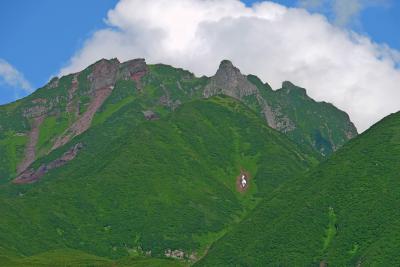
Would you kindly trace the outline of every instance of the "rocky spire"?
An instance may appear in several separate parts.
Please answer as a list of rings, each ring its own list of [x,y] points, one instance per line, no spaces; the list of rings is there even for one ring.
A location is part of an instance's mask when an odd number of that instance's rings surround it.
[[[204,91],[204,96],[209,97],[218,94],[223,94],[239,99],[247,95],[257,94],[257,90],[256,86],[248,81],[246,76],[242,74],[238,68],[233,65],[231,61],[227,60],[223,60],[220,64],[218,69],[215,75],[211,79],[210,83],[206,87]]]

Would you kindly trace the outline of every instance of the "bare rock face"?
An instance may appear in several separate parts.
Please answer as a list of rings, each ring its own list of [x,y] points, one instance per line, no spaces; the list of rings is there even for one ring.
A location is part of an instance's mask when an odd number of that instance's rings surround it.
[[[159,117],[156,113],[151,110],[145,110],[147,111],[142,111],[143,114],[146,120],[155,120],[159,119]]]
[[[132,79],[136,80],[135,76],[136,77],[141,75],[139,74],[144,74],[148,72],[148,67],[145,61],[145,59],[139,58],[140,59],[136,59],[130,60],[120,64],[118,78],[124,79],[125,80]]]
[[[83,144],[82,143],[78,143],[66,152],[59,158],[47,164],[42,165],[36,170],[32,168],[31,169],[27,169],[24,171],[18,176],[13,180],[13,183],[18,184],[23,184],[32,183],[37,181],[49,171],[56,168],[60,167],[64,165],[68,162],[74,159],[77,155],[79,151],[83,148]]]
[[[76,91],[77,91],[79,86],[78,81],[78,73],[74,74],[71,84],[71,86],[68,91],[67,109],[67,112],[74,112],[74,108],[76,113],[78,110],[78,108],[73,106],[73,101],[72,101]]]
[[[93,92],[99,89],[105,88],[107,87],[114,86],[115,82],[116,82],[119,65],[120,64],[118,60],[119,59],[113,59],[109,60],[103,59],[99,61],[93,66],[93,71],[88,77],[88,79],[91,85],[91,91]]]
[[[67,143],[74,137],[84,132],[89,128],[93,118],[96,112],[104,102],[111,93],[113,89],[116,82],[119,66],[120,62],[116,59],[108,60],[102,59],[96,63],[93,67],[93,72],[87,77],[90,83],[91,96],[91,100],[85,113],[82,114],[62,135],[57,138],[53,145],[52,150],[53,150]],[[73,84],[74,87],[74,81]]]
[[[219,68],[215,75],[211,79],[210,83],[205,88],[203,93],[204,97],[210,97],[218,94],[222,94],[230,96],[243,101],[243,97],[254,95],[262,111],[268,125],[273,128],[283,132],[287,132],[293,130],[295,127],[293,123],[288,119],[282,120],[280,112],[275,110],[268,104],[267,100],[263,98],[258,89],[254,84],[247,80],[247,76],[243,75],[238,68],[234,66],[229,60],[223,60],[220,64]]]
[[[101,59],[90,67],[90,74],[86,77],[80,77],[81,72],[73,74],[71,83],[65,96],[66,106],[66,112],[74,114],[76,119],[64,132],[53,140],[53,146],[47,153],[64,145],[69,142],[72,138],[86,131],[90,126],[93,118],[98,110],[114,89],[117,79],[130,79],[136,82],[138,90],[141,88],[141,78],[148,73],[148,67],[144,59],[136,59],[121,63],[116,59],[107,60]],[[17,174],[23,174],[36,158],[36,152],[35,150],[38,139],[41,124],[49,115],[53,115],[61,112],[58,106],[60,102],[64,101],[63,96],[57,96],[51,99],[46,99],[38,98],[31,101],[31,105],[25,108],[22,112],[23,116],[31,121],[31,130],[26,134],[30,137],[25,150],[24,160],[18,165]],[[79,101],[75,101],[78,93],[86,95],[91,98],[84,113],[79,114]],[[53,89],[59,86],[59,78],[53,78],[49,83],[47,87]],[[89,86],[83,93],[79,82],[81,78],[87,79]]]
[[[17,168],[17,174],[21,173],[27,169],[34,161],[36,156],[36,146],[39,136],[39,128],[41,124],[42,124],[44,119],[44,115],[42,115],[32,119],[32,126],[31,130],[28,135],[28,142],[25,149],[24,158]]]
[[[25,109],[23,112],[23,116],[27,118],[33,118],[42,116],[46,113],[48,109],[46,106],[42,105],[39,102],[39,104]]]
[[[57,77],[53,77],[55,78],[52,78],[48,85],[49,88],[52,89],[58,87],[59,83],[59,78]]]
[[[134,80],[138,89],[138,90],[142,90],[142,87],[141,78],[149,72],[148,67],[144,59],[138,58],[140,59],[135,59],[122,63],[119,68],[118,79],[129,80],[129,79]]]
[[[259,101],[263,102],[263,106],[264,106],[263,110],[264,116],[267,121],[267,123],[271,128],[276,129],[277,129],[277,125],[278,123],[275,112],[274,112],[269,104],[265,101],[262,100],[264,99],[260,99],[257,101],[261,102]]]
[[[241,99],[245,96],[256,94],[258,91],[256,86],[248,81],[246,76],[242,74],[239,69],[233,66],[232,62],[227,60],[223,60],[220,64],[219,68],[215,75],[211,79],[210,83],[205,87],[203,94],[206,97],[210,97],[214,95],[220,94],[224,94],[233,97],[237,99]]]

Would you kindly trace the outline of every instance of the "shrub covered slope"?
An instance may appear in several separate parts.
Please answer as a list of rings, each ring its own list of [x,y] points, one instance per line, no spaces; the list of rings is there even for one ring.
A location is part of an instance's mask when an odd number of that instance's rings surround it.
[[[398,208],[400,204],[400,165],[398,164],[400,156],[400,113],[389,116],[358,137],[351,141],[330,158],[304,176],[300,176],[284,184],[270,197],[260,202],[254,212],[233,230],[214,244],[208,254],[197,266],[241,265],[246,266],[309,266],[321,264],[331,266],[400,266],[400,212]]]
[[[106,121],[74,139],[70,145],[80,142],[84,146],[75,159],[61,167],[50,171],[37,183],[22,185],[6,184],[0,187],[0,210],[2,217],[0,224],[0,244],[25,255],[32,255],[46,251],[67,247],[110,258],[118,258],[130,255],[150,255],[163,257],[168,249],[184,251],[186,258],[198,259],[210,244],[226,232],[239,221],[276,187],[286,180],[299,175],[316,162],[312,155],[306,154],[282,134],[268,127],[253,111],[230,97],[215,97],[205,100],[197,100],[181,106],[173,113],[159,120],[146,121],[130,127],[126,120],[134,111],[135,103],[116,113]],[[247,192],[239,193],[236,188],[236,178],[243,169],[252,175]],[[32,165],[36,167],[53,160],[66,150],[67,146],[56,150]]]

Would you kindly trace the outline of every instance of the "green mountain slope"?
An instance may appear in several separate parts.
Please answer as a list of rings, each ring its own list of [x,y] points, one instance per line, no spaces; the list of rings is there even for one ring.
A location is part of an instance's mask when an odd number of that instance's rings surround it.
[[[357,135],[357,131],[346,113],[339,110],[331,104],[323,102],[316,102],[306,94],[305,89],[298,87],[287,81],[282,83],[282,88],[274,91],[267,83],[263,84],[259,78],[253,75],[242,75],[239,69],[233,66],[230,61],[223,60],[217,72],[206,86],[204,92],[205,97],[218,93],[222,93],[233,97],[239,99],[258,113],[266,120],[269,126],[285,134],[291,139],[302,146],[310,148],[318,152],[324,157],[335,151],[350,139]]]
[[[400,156],[400,112],[389,116],[358,137],[351,141],[331,157],[305,176],[300,176],[283,185],[268,199],[264,199],[250,215],[232,231],[216,242],[210,249],[207,255],[197,266],[319,266],[400,266],[400,213],[398,208],[400,204],[400,165],[398,164]]]
[[[64,267],[68,266],[112,267],[118,266],[121,267],[179,267],[188,266],[188,264],[181,261],[170,259],[160,259],[148,257],[127,257],[116,260],[112,260],[105,258],[92,255],[81,251],[70,249],[61,249],[49,251],[32,256],[25,257],[20,255],[16,255],[7,251],[0,249],[0,266],[15,267]]]
[[[0,106],[0,183],[5,183],[29,170],[32,163],[71,141],[74,137],[78,136],[92,127],[102,123],[120,109],[128,109],[132,102],[136,102],[135,116],[129,117],[135,121],[142,120],[144,114],[156,117],[162,117],[173,111],[180,105],[189,101],[219,94],[224,94],[238,99],[254,111],[272,127],[283,133],[306,149],[316,151],[322,155],[328,155],[358,133],[345,113],[328,104],[315,102],[305,94],[304,90],[284,83],[284,89],[274,91],[255,76],[245,76],[228,61],[223,61],[214,77],[195,77],[191,72],[160,64],[148,66],[142,58],[121,63],[116,59],[108,60],[102,59],[81,72],[53,79],[45,86],[39,89],[29,96],[8,105]],[[293,87],[297,90],[287,89]]]
[[[121,91],[115,90],[94,119],[94,126],[68,143],[33,163],[31,168],[44,171],[38,182],[30,184],[16,184],[8,183],[0,186],[0,230],[0,245],[28,256],[56,249],[70,248],[109,258],[120,258],[130,255],[159,257],[172,256],[193,261],[198,260],[212,243],[239,222],[265,197],[285,181],[301,174],[317,162],[313,155],[306,153],[282,134],[268,127],[258,115],[238,101],[231,98],[221,96],[189,102],[176,108],[175,112],[164,115],[157,120],[145,120],[142,113],[143,103],[150,105],[153,98],[147,98],[146,93],[117,109],[112,101],[125,92],[120,85]],[[237,177],[244,171],[249,178],[247,191],[238,192]]]

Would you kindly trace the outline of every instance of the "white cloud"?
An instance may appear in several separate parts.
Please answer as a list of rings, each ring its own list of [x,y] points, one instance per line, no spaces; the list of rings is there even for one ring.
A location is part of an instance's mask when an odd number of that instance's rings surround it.
[[[27,92],[31,92],[32,91],[32,87],[29,82],[25,79],[22,73],[21,73],[14,67],[9,63],[3,59],[0,58],[0,82],[1,80],[10,86],[15,88],[18,89],[22,89]]]
[[[149,1],[131,0],[121,0],[116,7],[108,12],[107,21],[109,27],[96,32],[86,42],[82,49],[71,59],[70,64],[61,70],[62,74],[78,71],[102,57],[107,58],[118,57],[121,61],[144,56],[149,63],[163,62],[188,69],[199,75],[213,75],[221,59],[229,59],[245,73],[254,73],[277,89],[282,81],[289,80],[308,89],[308,93],[315,99],[331,102],[349,113],[359,130],[363,131],[373,123],[385,116],[400,109],[400,70],[395,67],[399,62],[399,52],[391,49],[387,46],[374,43],[368,38],[334,26],[322,15],[312,14],[301,8],[289,8],[270,2],[262,2],[249,7],[237,0],[153,0]]]

